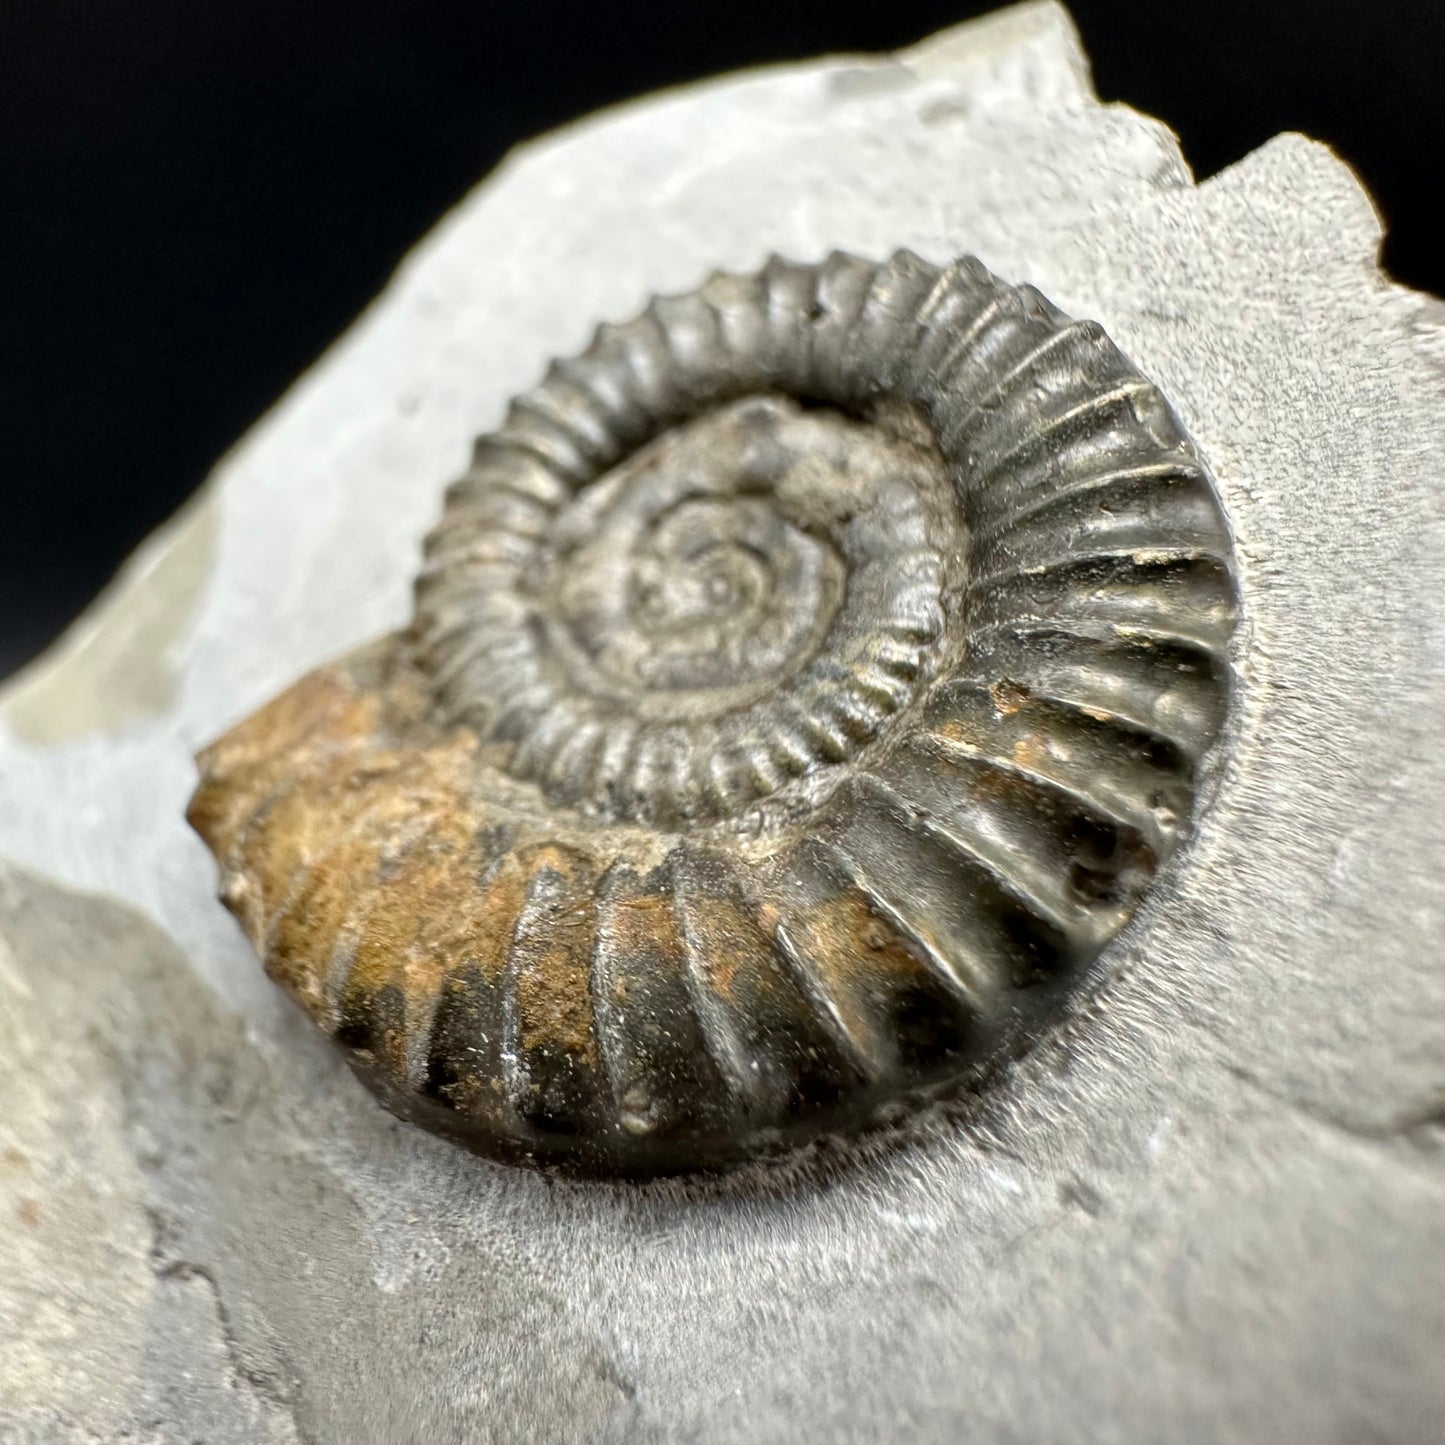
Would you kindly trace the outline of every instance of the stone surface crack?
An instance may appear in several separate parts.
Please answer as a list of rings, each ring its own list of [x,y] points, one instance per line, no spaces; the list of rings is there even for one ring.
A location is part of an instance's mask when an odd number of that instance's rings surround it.
[[[1374,1143],[1405,1143],[1425,1154],[1439,1153],[1445,1156],[1445,1089],[1380,1121],[1353,1119],[1275,1085],[1248,1068],[1233,1061],[1223,1061],[1224,1070],[1253,1091],[1283,1105],[1314,1123],[1356,1139]]]
[[[256,1368],[246,1360],[218,1278],[209,1265],[174,1254],[169,1247],[177,1232],[174,1223],[153,1206],[146,1206],[146,1214],[153,1234],[147,1261],[155,1278],[168,1281],[200,1281],[209,1291],[230,1369],[238,1384],[255,1392],[268,1405],[284,1413],[302,1445],[317,1445],[316,1440],[300,1425],[292,1399],[273,1374]]]

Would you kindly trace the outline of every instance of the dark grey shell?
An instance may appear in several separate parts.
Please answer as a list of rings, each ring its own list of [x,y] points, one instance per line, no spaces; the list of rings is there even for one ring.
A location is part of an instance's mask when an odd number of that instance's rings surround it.
[[[413,629],[313,675],[207,752],[192,818],[222,862],[226,897],[283,981],[393,1109],[489,1154],[619,1172],[673,1170],[730,1162],[870,1121],[884,1104],[973,1082],[1046,1029],[1181,839],[1228,703],[1236,598],[1229,531],[1208,471],[1163,397],[1092,322],[1072,322],[1031,288],[1005,285],[967,257],[942,270],[904,252],[881,265],[839,254],[814,267],[773,260],[755,276],[716,275],[694,294],[655,301],[515,401],[501,430],[483,439],[429,541]]]

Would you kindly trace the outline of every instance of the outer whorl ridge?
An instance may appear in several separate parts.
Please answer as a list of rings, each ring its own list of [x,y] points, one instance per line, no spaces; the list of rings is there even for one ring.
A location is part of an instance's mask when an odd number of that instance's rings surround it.
[[[724,1164],[868,1121],[889,1101],[958,1086],[1029,1043],[1127,918],[1187,826],[1201,767],[1227,707],[1236,601],[1229,534],[1208,472],[1162,396],[1092,323],[1072,323],[1031,288],[1005,286],[971,258],[940,269],[904,252],[879,265],[840,254],[815,267],[773,260],[756,276],[716,276],[690,296],[657,300],[521,396],[450,493],[418,584],[413,628],[312,674],[206,751],[190,818],[222,863],[223,893],[276,977],[333,1038],[391,1109],[486,1153],[604,1171],[648,1172]]]

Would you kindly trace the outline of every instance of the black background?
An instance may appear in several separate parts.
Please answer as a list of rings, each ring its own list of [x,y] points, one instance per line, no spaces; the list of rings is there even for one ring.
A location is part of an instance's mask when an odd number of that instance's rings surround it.
[[[136,542],[174,510],[219,456],[378,290],[407,248],[517,141],[616,99],[730,68],[833,51],[891,49],[993,6],[968,0],[799,0],[501,4],[478,0],[0,0],[0,676],[43,647],[92,596]],[[1428,213],[1445,154],[1445,0],[1077,0],[1073,7],[1103,97],[1127,101],[1171,123],[1202,177],[1284,129],[1301,129],[1332,143],[1366,178],[1392,228],[1384,260],[1398,280],[1445,293],[1445,249]]]

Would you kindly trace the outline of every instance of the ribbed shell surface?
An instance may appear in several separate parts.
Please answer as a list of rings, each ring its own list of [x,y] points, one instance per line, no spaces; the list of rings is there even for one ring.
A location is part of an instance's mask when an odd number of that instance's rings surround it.
[[[412,629],[314,673],[207,750],[190,817],[221,862],[224,895],[268,965],[392,1110],[493,1156],[641,1174],[721,1165],[868,1123],[889,1103],[973,1084],[1047,1030],[1185,833],[1228,704],[1237,603],[1229,532],[1209,472],[1162,395],[1091,322],[1071,322],[1033,289],[1003,284],[970,258],[941,269],[904,252],[879,265],[846,255],[713,278],[689,296],[659,300],[550,372],[479,445],[427,546]]]

